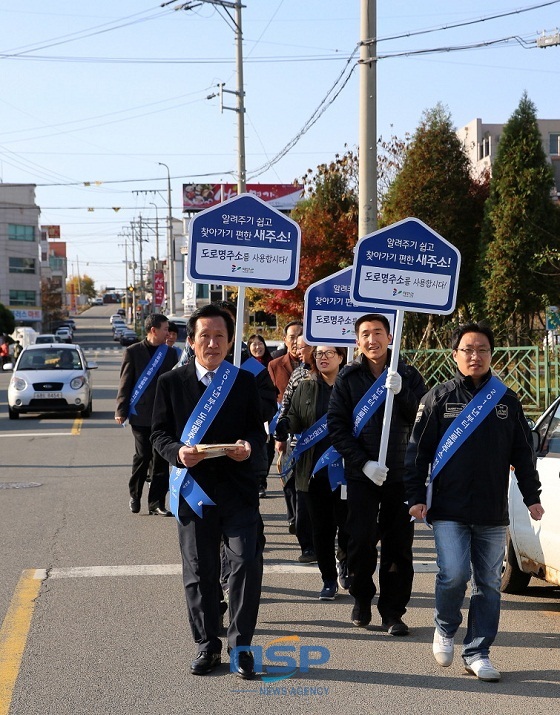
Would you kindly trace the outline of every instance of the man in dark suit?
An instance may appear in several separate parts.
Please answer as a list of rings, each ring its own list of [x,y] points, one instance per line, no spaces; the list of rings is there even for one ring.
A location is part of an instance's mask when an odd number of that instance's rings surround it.
[[[178,497],[179,538],[182,555],[184,584],[190,624],[198,652],[191,666],[191,674],[204,675],[221,663],[220,614],[220,543],[223,538],[227,560],[230,567],[228,649],[234,649],[232,671],[242,678],[254,677],[254,661],[249,649],[257,620],[262,578],[262,522],[258,509],[258,482],[252,456],[261,453],[266,439],[255,377],[247,371],[236,368],[225,360],[234,332],[234,322],[227,312],[213,305],[207,305],[193,312],[188,322],[187,338],[195,353],[195,360],[162,376],[158,382],[153,414],[152,441],[158,452],[173,466],[188,469],[188,478],[203,492],[203,500]],[[200,438],[183,440],[183,429],[202,411],[199,402],[208,408]],[[222,455],[211,459],[195,447],[202,441],[206,444],[236,444]],[[209,403],[225,386],[222,375],[229,370],[233,383],[223,402]],[[185,441],[195,443],[188,447]]]
[[[150,475],[150,486],[148,496],[149,514],[171,517],[171,513],[165,507],[165,500],[169,485],[169,472],[167,463],[153,448],[150,440],[152,413],[158,376],[172,369],[178,358],[176,351],[165,345],[168,332],[168,318],[161,314],[151,314],[145,320],[146,338],[139,343],[133,344],[125,350],[121,367],[120,378],[115,416],[116,423],[123,425],[128,418],[135,441],[135,453],[133,457],[132,472],[129,482],[130,498],[129,502],[130,510],[134,513],[140,512],[141,498],[144,484]]]

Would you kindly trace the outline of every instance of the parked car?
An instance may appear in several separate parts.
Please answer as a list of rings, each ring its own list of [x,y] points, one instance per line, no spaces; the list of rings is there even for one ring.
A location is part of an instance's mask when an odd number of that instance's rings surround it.
[[[136,332],[132,329],[126,328],[122,333],[120,337],[120,345],[127,346],[139,342],[139,339]]]
[[[126,312],[124,308],[120,308],[117,310],[117,314],[124,318],[126,316]]]
[[[542,486],[541,500],[545,513],[541,521],[532,521],[523,501],[514,474],[510,481],[509,499],[510,521],[508,532],[506,555],[502,577],[502,591],[509,593],[521,593],[528,585],[532,576],[560,586],[560,398],[558,398],[538,420],[533,432],[537,457],[537,468]]]
[[[61,338],[53,333],[47,334],[39,334],[36,338],[35,344],[54,344],[62,342]]]
[[[8,410],[10,419],[17,419],[21,413],[61,412],[70,411],[76,412],[88,418],[92,412],[92,388],[90,370],[98,368],[95,363],[88,363],[79,346],[62,344],[54,345],[35,344],[24,348],[15,366],[8,388]]]
[[[113,325],[115,321],[122,321],[123,319],[121,315],[117,313],[110,315],[110,324]]]
[[[123,322],[122,326],[121,324],[115,324],[113,332],[113,340],[116,341],[120,340],[122,334],[128,329],[126,325]]]
[[[55,336],[59,337],[61,342],[68,343],[73,343],[73,336],[71,331],[69,327],[59,327],[55,332]]]

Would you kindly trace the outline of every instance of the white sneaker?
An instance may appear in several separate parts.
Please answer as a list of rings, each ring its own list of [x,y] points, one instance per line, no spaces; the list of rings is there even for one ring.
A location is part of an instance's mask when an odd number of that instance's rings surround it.
[[[479,679],[483,681],[492,682],[500,681],[501,677],[501,673],[492,665],[488,657],[483,657],[468,665],[465,664],[466,671],[474,675]]]
[[[436,627],[434,634],[433,643],[433,652],[435,659],[440,666],[447,667],[452,664],[454,652],[454,639],[452,636],[451,638],[441,635]]]

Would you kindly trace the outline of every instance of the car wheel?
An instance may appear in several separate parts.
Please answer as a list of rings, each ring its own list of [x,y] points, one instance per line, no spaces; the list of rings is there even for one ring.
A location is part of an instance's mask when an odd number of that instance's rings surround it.
[[[501,591],[510,594],[519,594],[525,591],[531,579],[531,574],[525,572],[520,569],[512,542],[508,531],[505,555],[501,581]]]
[[[11,409],[12,408],[8,407],[9,417],[10,420],[14,420],[19,419],[19,412],[16,411]]]
[[[90,398],[90,401],[87,407],[83,412],[82,410],[81,416],[84,418],[89,418],[92,414],[92,401]]]

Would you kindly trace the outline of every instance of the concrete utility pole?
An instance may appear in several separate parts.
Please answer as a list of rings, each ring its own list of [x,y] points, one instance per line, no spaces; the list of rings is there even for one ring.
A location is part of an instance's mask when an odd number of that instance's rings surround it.
[[[360,94],[359,149],[359,238],[374,232],[377,228],[377,137],[376,114],[376,0],[361,0],[360,59]]]
[[[171,180],[169,167],[164,162],[158,162],[158,164],[166,168],[168,181],[167,190],[168,216],[167,219],[167,261],[168,283],[167,289],[168,295],[168,315],[175,315],[175,275],[174,277],[175,267],[174,242],[173,233],[172,207],[171,200]]]
[[[156,245],[156,269],[159,269],[159,228],[158,209],[157,205],[153,202],[149,204],[154,206],[156,214],[156,225],[155,229]]]

